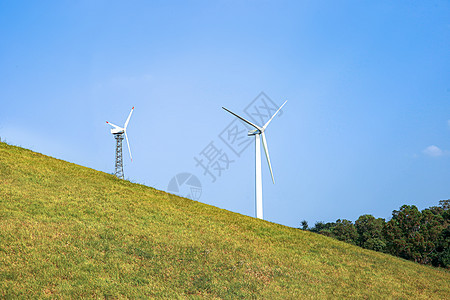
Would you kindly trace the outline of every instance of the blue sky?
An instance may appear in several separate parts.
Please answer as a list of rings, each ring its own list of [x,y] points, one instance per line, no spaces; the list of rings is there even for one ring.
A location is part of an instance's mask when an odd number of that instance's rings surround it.
[[[272,185],[267,165],[263,157],[263,194],[265,220],[296,227],[304,218],[312,225],[317,221],[334,221],[340,218],[355,220],[363,213],[386,218],[403,204],[414,204],[423,209],[450,197],[450,18],[450,1],[77,1],[0,1],[0,136],[3,140],[58,158],[110,173],[114,171],[114,139],[105,120],[122,125],[133,105],[135,110],[128,128],[134,162],[125,154],[125,175],[129,180],[166,190],[171,179],[181,172],[193,173],[202,183],[201,202],[254,217],[254,144],[249,145],[238,157],[219,137],[234,119],[222,106],[245,116],[245,109],[262,92],[277,105],[289,100],[280,116],[274,119],[266,132],[276,183]],[[211,143],[233,162],[213,181],[193,160]]]

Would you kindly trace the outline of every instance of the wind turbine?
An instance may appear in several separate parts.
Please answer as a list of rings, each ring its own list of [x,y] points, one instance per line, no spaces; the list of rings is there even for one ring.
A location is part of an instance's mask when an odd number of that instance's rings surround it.
[[[283,104],[268,121],[264,126],[260,127],[236,114],[229,110],[224,107],[221,107],[225,110],[238,118],[256,129],[248,131],[248,136],[255,136],[255,179],[256,213],[256,218],[263,219],[262,191],[262,179],[261,160],[261,156],[260,137],[262,137],[263,146],[270,171],[273,183],[275,183],[269,155],[265,133],[266,128],[275,116],[281,109],[285,105],[287,101],[286,100]]]
[[[116,140],[116,146],[115,169],[115,174],[118,178],[123,179],[124,179],[123,165],[122,144],[123,138],[125,136],[131,160],[132,162],[132,156],[126,130],[132,114],[134,109],[134,107],[133,107],[130,112],[128,117],[125,123],[123,128],[107,121],[105,122],[108,124],[112,126],[111,132],[114,136]]]

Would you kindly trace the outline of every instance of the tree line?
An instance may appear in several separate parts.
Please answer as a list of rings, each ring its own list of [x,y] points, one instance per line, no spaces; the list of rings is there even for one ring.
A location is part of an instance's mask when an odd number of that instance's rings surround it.
[[[376,218],[368,214],[361,216],[354,222],[344,219],[339,219],[335,222],[323,223],[325,222],[316,222],[314,227],[310,228],[305,220],[301,222],[301,229],[306,230],[328,236],[352,244],[368,249],[383,252],[417,262],[423,264],[432,265],[438,267],[450,268],[450,229],[449,224],[450,213],[449,209],[450,205],[450,199],[439,201],[439,205],[428,208],[421,211],[414,205],[402,205],[399,210],[392,211],[392,218],[387,222],[382,218]]]

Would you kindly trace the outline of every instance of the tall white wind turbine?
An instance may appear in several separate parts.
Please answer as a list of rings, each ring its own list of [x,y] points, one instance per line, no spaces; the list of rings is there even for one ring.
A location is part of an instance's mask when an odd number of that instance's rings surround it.
[[[222,108],[246,123],[255,128],[255,130],[248,131],[248,136],[255,136],[255,185],[256,207],[256,217],[263,220],[262,190],[262,181],[261,158],[261,147],[260,137],[262,137],[263,146],[270,171],[273,183],[275,183],[268,150],[267,141],[265,135],[265,131],[270,122],[272,121],[275,116],[281,109],[285,105],[287,101],[285,101],[281,106],[268,121],[264,126],[260,127],[236,114],[229,110],[222,106]]]
[[[132,156],[128,138],[126,130],[132,114],[134,109],[134,107],[133,107],[130,112],[128,117],[123,128],[107,121],[105,122],[108,124],[112,126],[111,132],[114,136],[116,140],[116,147],[115,170],[115,175],[119,178],[123,179],[124,178],[123,167],[123,163],[122,146],[123,136],[125,136],[131,160],[132,162]]]

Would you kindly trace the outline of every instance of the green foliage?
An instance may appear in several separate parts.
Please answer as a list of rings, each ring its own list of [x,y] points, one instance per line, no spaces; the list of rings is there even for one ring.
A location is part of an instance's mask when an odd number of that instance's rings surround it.
[[[436,241],[436,246],[435,251],[429,254],[431,254],[432,264],[435,266],[450,268],[450,227],[447,225],[444,229],[439,236],[437,243]]]
[[[426,209],[421,212],[414,206],[403,205],[399,211],[394,211],[392,219],[385,224],[384,231],[388,252],[392,254],[424,264],[428,264],[436,260],[435,256],[440,254],[445,256],[445,250],[439,251],[444,253],[438,253],[438,247],[445,242],[445,236],[443,241],[441,240],[445,225],[444,219],[441,210],[437,208]]]
[[[325,223],[321,221],[317,222],[316,222],[314,227],[309,230],[312,232],[318,233],[329,237],[334,237],[332,231],[332,229],[335,225],[336,224],[332,222],[328,223]]]
[[[421,217],[420,212],[415,205],[403,205],[399,211],[394,210],[392,214],[392,219],[388,221],[384,229],[384,233],[386,240],[388,253],[408,259],[413,258],[416,262],[419,258],[420,247],[423,241],[423,238],[420,232],[420,221]]]
[[[355,225],[357,232],[358,236],[356,240],[357,245],[367,249],[378,251],[384,251],[386,247],[382,232],[383,228],[385,224],[385,220],[381,218],[376,218],[371,215],[366,214],[361,216],[355,221]]]
[[[334,237],[341,241],[348,242],[346,243],[356,244],[355,241],[357,240],[358,236],[357,230],[351,221],[344,219],[342,220],[338,219],[335,224],[335,225],[331,230]]]
[[[438,207],[431,207],[427,216],[426,220],[432,219],[426,224],[428,228],[428,233],[429,239],[433,241],[434,245],[434,249],[429,254],[430,259],[433,265],[443,267],[450,268],[450,199],[446,200],[441,200]]]
[[[403,205],[398,211],[394,210],[392,219],[387,222],[381,218],[376,219],[371,215],[363,215],[358,218],[354,225],[348,220],[338,220],[334,223],[317,222],[314,227],[308,230],[368,249],[387,253],[423,264],[431,264],[438,267],[450,268],[450,253],[449,246],[450,242],[449,215],[450,200],[440,200],[439,206],[426,209],[419,211],[415,205]]]
[[[450,275],[449,271],[419,265],[384,254],[366,250],[320,235],[248,217],[179,197],[141,185],[118,179],[111,175],[52,158],[20,148],[0,143],[0,299],[31,298],[146,298],[220,298],[305,299],[309,298],[448,299]]]
[[[304,221],[301,221],[301,229],[303,230],[307,230],[308,228],[308,222],[306,220],[302,220]]]

